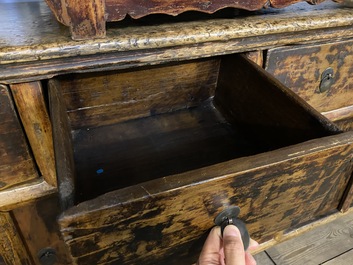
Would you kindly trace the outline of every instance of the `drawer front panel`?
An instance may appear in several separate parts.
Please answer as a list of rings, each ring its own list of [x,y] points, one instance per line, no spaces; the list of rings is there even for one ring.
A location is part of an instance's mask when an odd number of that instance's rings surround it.
[[[19,184],[38,177],[38,174],[33,160],[30,154],[28,146],[14,107],[8,88],[6,86],[0,85],[0,190],[14,185]]]
[[[342,42],[331,44],[321,44],[285,47],[269,50],[266,62],[266,70],[272,74],[284,84],[295,92],[315,108],[321,112],[327,112],[353,105],[353,79],[351,78],[353,74],[353,41],[342,41]],[[320,90],[320,84],[322,84],[323,74],[328,68],[332,68],[333,74],[331,83],[326,91]],[[334,118],[339,120],[339,117]]]
[[[260,242],[264,242],[273,238],[278,232],[287,231],[334,211],[337,207],[344,189],[348,182],[352,169],[353,132],[348,132],[337,136],[332,136],[258,155],[226,162],[189,172],[144,183],[106,194],[93,200],[82,203],[66,211],[60,220],[61,230],[73,258],[76,264],[188,264],[196,260],[208,231],[213,225],[213,218],[222,210],[231,205],[241,206],[241,219],[247,223],[251,236]]]

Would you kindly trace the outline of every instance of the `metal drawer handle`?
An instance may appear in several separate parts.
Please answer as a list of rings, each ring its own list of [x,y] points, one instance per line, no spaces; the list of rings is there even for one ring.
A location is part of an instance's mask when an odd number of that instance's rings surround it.
[[[223,237],[223,232],[226,226],[229,225],[235,225],[239,230],[240,231],[245,251],[249,247],[250,239],[249,233],[245,225],[242,221],[237,218],[240,212],[240,208],[237,206],[233,206],[224,210],[220,213],[217,216],[214,220],[214,222],[216,225],[221,227],[221,233]]]
[[[327,92],[325,91],[329,90],[334,82],[334,72],[332,68],[330,67],[323,71],[323,72],[321,76],[321,80],[319,88],[320,93]]]

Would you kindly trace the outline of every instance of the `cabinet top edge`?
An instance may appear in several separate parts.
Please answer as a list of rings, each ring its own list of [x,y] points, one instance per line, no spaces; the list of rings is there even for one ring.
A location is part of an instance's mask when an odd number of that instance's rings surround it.
[[[198,45],[208,43],[222,42],[250,37],[264,36],[289,32],[296,32],[313,31],[323,29],[331,29],[353,25],[353,10],[333,2],[327,2],[314,6],[302,2],[283,9],[275,9],[271,8],[253,12],[249,12],[230,18],[218,18],[207,20],[183,22],[177,22],[155,25],[142,25],[122,26],[118,23],[108,27],[107,38],[84,41],[75,41],[71,40],[68,28],[58,23],[44,2],[29,2],[26,9],[22,8],[16,18],[16,9],[10,9],[8,4],[0,3],[0,10],[4,10],[0,20],[1,25],[0,32],[0,65],[23,62],[29,62],[76,56],[145,50],[151,50],[188,45]],[[22,14],[23,10],[27,10],[27,14]]]

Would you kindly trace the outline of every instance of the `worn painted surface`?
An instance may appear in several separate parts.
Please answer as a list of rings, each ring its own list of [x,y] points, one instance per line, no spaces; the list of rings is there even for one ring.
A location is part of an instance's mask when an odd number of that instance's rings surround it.
[[[243,0],[238,1],[230,0],[213,1],[207,0],[196,1],[174,0],[165,1],[161,0],[153,0],[136,3],[135,1],[129,0],[104,0],[105,12],[107,15],[105,19],[107,21],[118,21],[123,19],[128,15],[135,19],[151,14],[160,14],[177,15],[187,11],[198,11],[208,13],[213,13],[218,10],[229,7],[251,10],[257,10],[266,7],[282,8],[301,1],[303,0],[259,0],[255,1]],[[67,16],[67,12],[62,4],[60,0],[46,0],[46,1],[60,22],[68,24],[69,19]],[[322,0],[307,0],[306,2],[313,4],[318,4],[324,1]],[[83,13],[89,12],[83,5],[80,10]],[[71,0],[66,0],[65,3],[70,4]],[[339,3],[343,1],[335,1]]]
[[[353,123],[353,82],[351,77],[353,74],[353,50],[352,41],[340,41],[342,42],[323,44],[316,44],[278,48],[269,50],[267,57],[266,70],[271,73],[284,84],[291,89],[311,105],[326,116],[340,125],[342,129],[346,130],[351,128]],[[330,68],[333,70],[333,74],[329,81],[324,81],[324,72]],[[323,92],[320,87],[325,82],[329,82],[328,89]]]
[[[247,224],[252,237],[262,242],[272,239],[279,232],[290,229],[336,210],[344,188],[348,181],[350,174],[352,147],[352,133],[342,136],[335,136],[253,157],[232,161],[147,183],[110,193],[93,201],[89,201],[72,208],[61,217],[60,224],[64,238],[69,247],[76,264],[94,263],[109,264],[119,263],[134,264],[141,262],[147,264],[193,262],[199,253],[198,248],[204,241],[203,237],[213,225],[213,219],[218,212],[230,205],[239,205],[242,209],[241,217]]]
[[[199,11],[208,13],[212,13],[223,8],[230,7],[237,8],[241,8],[249,10],[256,10],[261,8],[266,5],[268,5],[267,0],[260,0],[254,1],[242,0],[238,1],[228,0],[213,1],[207,0],[193,0],[189,1],[183,0],[172,0],[168,1],[158,0],[145,1],[138,4],[136,2],[129,0],[105,0],[106,3],[107,21],[120,21],[128,15],[135,19],[140,18],[149,14],[160,14],[177,15],[187,11]],[[292,0],[285,0],[288,6]]]
[[[315,39],[314,31],[319,30],[349,26],[353,25],[353,10],[341,7],[336,4],[328,2],[317,6],[311,6],[306,4],[296,5],[287,9],[276,11],[270,10],[238,17],[193,21],[175,21],[179,23],[161,23],[157,25],[133,24],[126,27],[110,27],[106,38],[86,41],[72,41],[69,36],[69,30],[57,23],[44,3],[29,3],[26,8],[9,4],[0,4],[0,9],[3,14],[0,18],[0,64],[4,64],[27,61],[37,61],[56,58],[73,57],[80,55],[88,55],[128,51],[149,50],[190,45],[198,45],[209,43],[220,45],[219,42],[223,42],[222,47],[225,51],[230,49],[226,42],[236,39],[240,40],[234,45],[239,46],[245,37],[271,36],[271,34],[284,34],[281,39],[278,35],[275,43],[286,42],[291,39],[283,33],[313,31],[301,40]],[[348,31],[338,37],[348,37],[353,35]],[[319,31],[320,39],[324,38]],[[25,12],[28,8],[32,12]],[[12,27],[15,23],[18,27]],[[330,35],[332,39],[336,35]]]
[[[267,59],[266,70],[272,74],[285,85],[291,89],[315,108],[321,112],[325,112],[353,105],[353,81],[351,77],[353,74],[353,41],[344,41],[340,42],[327,44],[317,44],[271,49],[267,55]],[[322,73],[330,66],[333,70],[333,82],[329,89],[325,92],[320,92],[320,84],[322,77]]]
[[[7,212],[0,212],[0,254],[5,262],[6,265],[32,265],[31,259],[22,240],[21,235],[17,228],[12,214]]]
[[[58,0],[45,0],[59,21],[71,27],[72,35],[73,39],[80,39],[99,38],[105,36],[105,21],[119,21],[128,16],[135,19],[143,17],[152,14],[160,14],[177,15],[189,11],[199,11],[207,13],[213,13],[218,10],[228,7],[250,10],[257,10],[267,6],[278,7],[284,7],[300,1],[301,0],[274,0],[270,1],[264,0],[251,1],[245,0],[222,0],[216,1],[204,0],[198,1],[172,0],[168,1],[158,0],[141,1],[137,3],[131,0],[97,0],[93,1],[87,0],[77,5],[75,1],[71,0],[60,1]],[[323,1],[322,0],[307,0],[310,4],[317,4]]]

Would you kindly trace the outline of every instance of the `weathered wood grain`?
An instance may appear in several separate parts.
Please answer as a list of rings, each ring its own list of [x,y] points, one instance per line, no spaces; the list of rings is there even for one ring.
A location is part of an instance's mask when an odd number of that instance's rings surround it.
[[[33,82],[29,83],[13,84],[10,86],[17,109],[30,144],[31,145],[36,162],[43,177],[50,185],[56,186],[56,178],[54,152],[52,134],[52,130],[50,121],[43,95],[42,86],[40,82]]]
[[[106,31],[106,27],[105,23],[106,17],[105,4],[105,0],[86,0],[82,1],[68,0],[63,0],[61,6],[62,8],[66,9],[65,13],[67,13],[69,19],[69,23],[71,34],[72,39],[81,39],[100,38],[105,37]],[[52,0],[47,0],[48,3]]]
[[[71,131],[67,115],[65,106],[59,85],[55,80],[50,80],[49,89],[49,101],[51,121],[53,126],[53,133],[54,149],[56,162],[56,166],[58,185],[60,200],[63,209],[73,206],[74,201],[75,183],[74,185],[75,174],[75,170],[73,156],[73,147],[71,141]]]
[[[76,130],[73,134],[73,143],[75,151],[76,181],[76,201],[83,201],[116,189],[126,187],[146,181],[178,173],[244,156],[259,153],[259,147],[253,143],[229,124],[215,108],[209,100],[199,106],[164,114],[156,115],[147,118],[134,120],[113,125],[95,128]]]
[[[352,152],[352,132],[320,139],[280,150],[231,161],[146,183],[106,194],[93,201],[88,201],[70,209],[60,219],[61,229],[76,264],[93,263],[111,264],[116,263],[133,264],[137,263],[154,264],[161,262],[172,264],[176,259],[178,264],[196,259],[197,246],[204,243],[202,237],[212,225],[213,219],[218,212],[230,205],[239,205],[242,209],[241,218],[247,223],[251,235],[261,242],[272,239],[279,231],[287,230],[327,214],[336,209],[342,194],[342,189],[347,183],[351,172],[346,172],[351,165],[350,159]]]
[[[350,106],[349,106],[322,113],[325,116],[329,119],[335,122],[335,123],[340,129],[344,131],[353,130],[353,105],[352,105]]]
[[[269,254],[276,264],[290,265],[309,264],[307,265],[326,264],[344,265],[349,264],[352,262],[344,263],[340,263],[340,259],[339,256],[343,253],[352,249],[352,241],[351,232],[353,228],[352,213],[349,213],[340,217],[325,225],[307,232],[298,237],[282,243],[267,250],[268,255]],[[338,256],[337,260],[331,258]],[[333,261],[327,261],[331,259]]]
[[[348,211],[348,209],[352,206],[353,202],[353,177],[351,177],[351,179],[347,184],[347,186],[344,193],[340,203],[338,207],[338,211],[339,210],[344,213],[344,212]]]
[[[132,68],[142,66],[151,65],[182,60],[187,60],[239,52],[244,52],[262,48],[281,46],[296,43],[305,43],[315,41],[331,40],[337,38],[353,36],[351,26],[336,28],[315,30],[315,33],[310,31],[286,33],[235,39],[224,42],[209,42],[193,45],[178,46],[171,48],[168,47],[155,50],[145,51],[132,51],[84,56],[79,56],[73,57],[69,60],[66,58],[41,61],[39,65],[37,61],[20,64],[7,64],[3,66],[0,65],[0,81],[7,83],[18,83],[32,81],[36,81],[39,79],[47,79],[57,75],[76,72],[92,72],[112,70]],[[72,47],[67,50],[76,49]]]
[[[335,121],[335,123],[341,130],[346,131],[353,130],[353,119],[343,119],[341,120]]]
[[[55,18],[45,2],[40,0],[32,0],[28,1],[0,1],[0,22],[2,26],[0,29],[0,47],[10,50],[19,46],[32,46],[32,44],[61,42],[70,39],[69,28],[63,27],[60,23],[56,22]]]
[[[215,162],[211,165],[202,165],[190,171],[170,176],[166,173],[153,180],[135,184],[101,196],[94,200],[86,201],[67,210],[60,219],[61,230],[74,261],[78,264],[112,264],[116,263],[131,264],[142,262],[147,264],[166,263],[185,263],[194,261],[208,229],[212,227],[212,220],[219,211],[230,205],[238,204],[243,210],[242,217],[248,224],[253,237],[263,243],[277,236],[279,232],[288,231],[328,214],[336,210],[351,175],[352,164],[353,132],[348,132],[257,155]],[[268,75],[263,69],[241,56],[225,56],[221,61],[215,96],[215,101],[222,111],[227,110],[227,115],[235,125],[235,131],[247,126],[255,133],[243,132],[256,146],[255,154],[307,140],[328,135],[336,134],[339,130],[292,92]],[[122,132],[111,131],[113,136],[104,137],[98,144],[107,141],[106,150],[115,150],[114,141]],[[94,143],[89,133],[82,150]],[[150,133],[141,126],[135,126],[137,131],[141,128],[148,139]],[[116,169],[117,180],[127,175]],[[101,175],[96,177],[103,183],[104,171],[100,171]],[[95,163],[95,156],[89,156],[89,163]],[[236,110],[235,105],[244,107],[243,111]],[[138,133],[123,130],[130,136]],[[176,124],[180,122],[178,118],[172,119]],[[291,135],[298,127],[300,132]],[[287,110],[279,113],[278,108]],[[178,117],[175,113],[171,112],[172,117]],[[272,133],[275,137],[267,139]],[[119,165],[119,161],[110,162]],[[154,80],[159,80],[157,73]],[[172,124],[172,128],[180,128]],[[164,166],[162,159],[160,168]],[[153,152],[150,156],[153,162]]]
[[[350,77],[353,73],[353,68],[351,63],[353,60],[353,50],[352,41],[342,41],[342,42],[323,44],[317,44],[270,49],[267,56],[266,70],[271,73],[279,80],[305,100],[315,108],[321,112],[326,112],[341,108],[348,107],[353,104],[353,83]],[[330,67],[333,69],[333,83],[327,92],[320,92],[319,88],[323,72]],[[335,117],[336,121],[340,117]]]
[[[267,4],[266,0],[249,1],[245,0],[236,1],[224,0],[217,1],[199,0],[191,0],[187,1],[183,0],[169,0],[171,1],[155,0],[137,4],[133,1],[129,0],[105,0],[106,4],[106,11],[108,14],[107,21],[120,21],[128,15],[135,19],[143,17],[150,14],[160,14],[177,15],[187,11],[199,11],[207,13],[213,13],[218,10],[228,7],[239,8],[250,10],[256,10],[261,8]],[[286,2],[286,5],[290,5],[293,0],[285,0],[282,2]]]
[[[249,59],[254,62],[261,67],[263,67],[263,62],[264,60],[263,55],[264,57],[263,52],[262,50],[258,50],[256,51],[252,51],[245,53],[245,56]]]
[[[353,256],[353,249],[352,249],[348,251],[327,261],[321,264],[326,265],[341,265],[350,264],[352,262]]]
[[[223,42],[224,47],[228,46],[225,42],[236,39],[243,41],[248,37],[270,36],[274,34],[283,34],[283,36],[277,35],[277,42],[286,42],[285,32],[307,33],[307,38],[320,40],[321,36],[314,36],[322,33],[316,31],[322,29],[326,30],[353,25],[353,11],[349,9],[344,9],[333,3],[324,3],[318,6],[296,5],[291,8],[275,12],[271,10],[245,17],[239,17],[228,19],[222,19],[177,23],[170,23],[158,26],[154,25],[122,28],[111,28],[108,32],[107,38],[103,40],[87,41],[76,42],[69,39],[68,32],[59,27],[55,21],[51,21],[46,8],[41,5],[39,9],[28,14],[20,14],[25,18],[14,21],[11,17],[6,17],[12,13],[4,11],[4,16],[0,17],[2,26],[0,30],[0,40],[4,40],[4,44],[0,45],[0,64],[4,64],[27,61],[41,61],[47,59],[82,56],[101,53],[143,50],[177,47],[188,45],[196,45],[215,42]],[[339,38],[352,36],[352,32],[348,30],[343,34],[329,36],[333,38]],[[27,33],[13,31],[17,29],[28,29]],[[25,22],[17,27],[13,27],[13,23],[21,23]],[[15,37],[25,35],[26,37]],[[290,43],[298,42],[294,40]],[[30,18],[27,17],[32,14]]]
[[[9,213],[5,212],[0,212],[0,254],[4,260],[6,265],[32,265],[30,257],[28,254],[24,244],[22,241],[21,236],[15,225],[13,220],[13,216]]]
[[[254,257],[258,265],[276,265],[269,257],[266,253],[265,251],[263,252],[262,252],[258,254],[254,255]]]
[[[15,185],[23,183],[37,178],[38,174],[27,144],[25,136],[23,132],[14,107],[9,89],[5,86],[0,84],[0,190],[3,190]]]
[[[70,176],[72,166],[65,166],[62,173],[65,179],[75,179],[76,193],[79,202],[115,189],[212,164],[221,162],[234,158],[266,151],[311,139],[337,133],[339,129],[299,100],[296,95],[266,76],[263,70],[253,70],[254,65],[241,56],[230,56],[161,66],[145,69],[89,75],[72,75],[49,82],[50,89],[62,102],[55,101],[51,103],[53,115],[65,115],[58,119],[69,118],[71,128],[65,128],[67,140],[74,145],[65,149],[74,151],[74,159],[76,176]],[[221,110],[225,109],[228,116],[233,116],[227,121],[214,108],[212,101],[217,85],[215,101]],[[63,130],[64,126],[60,122],[53,125],[59,130]],[[220,61],[222,66],[219,80],[217,80]],[[62,158],[58,163],[65,163],[71,159]],[[56,156],[61,157],[66,151],[60,150]],[[262,109],[262,114],[253,110],[257,108]],[[282,108],[283,112],[278,112],[276,108]],[[238,109],[229,109],[236,105]],[[66,142],[60,138],[59,143]],[[263,134],[258,135],[259,129]]]
[[[346,187],[339,205],[338,208],[342,213],[347,212],[353,203],[353,168],[350,170],[352,171],[352,175]]]
[[[13,210],[13,216],[21,232],[24,241],[35,264],[38,265],[44,264],[40,262],[38,255],[41,249],[48,248],[54,249],[56,254],[56,265],[66,265],[71,264],[66,246],[65,245],[61,238],[58,225],[56,220],[61,211],[57,195],[44,198],[42,198],[36,202],[20,207]]]
[[[39,178],[22,185],[16,186],[12,188],[4,190],[0,193],[0,207],[1,211],[8,211],[21,206],[28,203],[39,199],[40,198],[50,195],[57,192],[57,190],[54,186],[50,185],[43,179]]]
[[[152,14],[160,14],[177,15],[189,11],[199,11],[207,13],[213,13],[223,8],[230,7],[251,10],[257,10],[265,6],[280,7],[284,7],[299,1],[297,0],[273,0],[269,1],[263,0],[252,1],[242,0],[237,1],[223,0],[218,1],[198,0],[191,0],[187,1],[183,0],[175,0],[165,1],[161,0],[145,1],[137,3],[130,0],[101,0],[88,3],[88,1],[80,5],[76,5],[74,1],[66,0],[62,3],[58,0],[45,0],[59,21],[71,27],[73,39],[85,39],[105,37],[105,21],[119,21],[123,19],[127,16],[137,19]],[[307,0],[314,5],[322,2],[322,0]]]
[[[334,211],[330,214],[311,222],[299,227],[297,227],[288,231],[277,233],[275,237],[273,239],[259,245],[260,246],[251,252],[254,254],[256,254],[266,250],[283,242],[293,239],[302,235],[304,235],[308,232],[314,229],[319,229],[335,220],[353,212],[353,208],[350,208],[347,212],[343,213],[339,211]]]
[[[339,121],[345,119],[352,119],[353,117],[353,105],[351,105],[349,106],[325,112],[322,112],[322,114],[332,121]]]
[[[256,145],[264,147],[269,150],[301,142],[306,140],[337,133],[340,130],[328,120],[322,116],[314,109],[307,104],[294,93],[284,86],[273,77],[267,74],[264,70],[242,56],[237,55],[223,56],[221,64],[215,97],[215,104],[232,124],[241,132],[249,137]]]
[[[76,75],[72,75],[58,79],[65,106],[67,110],[72,129],[95,127],[158,114],[196,106],[213,95],[217,80],[219,59],[209,59],[202,61],[178,63],[159,67],[142,68],[131,71],[109,72],[105,72],[96,74]]]

